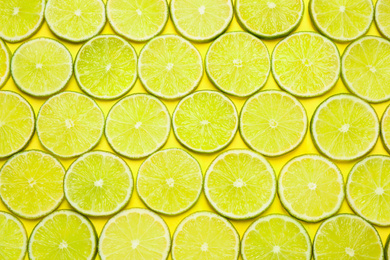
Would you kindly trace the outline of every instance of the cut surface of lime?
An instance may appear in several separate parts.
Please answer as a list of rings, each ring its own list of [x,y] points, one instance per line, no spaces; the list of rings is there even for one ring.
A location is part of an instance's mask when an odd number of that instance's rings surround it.
[[[56,259],[69,260],[78,259],[93,260],[96,254],[97,240],[97,235],[94,227],[89,219],[71,210],[59,210],[61,211],[56,211],[42,219],[35,227],[31,234],[28,245],[28,255],[31,260],[43,260]]]
[[[14,92],[8,91],[0,91],[0,134],[0,158],[8,157],[24,148],[30,140],[34,132],[35,126],[35,117],[33,109],[29,103],[20,95]]]
[[[346,94],[338,94],[328,98],[318,106],[312,117],[311,124],[311,133],[313,141],[318,150],[328,157],[334,160],[347,161],[354,160],[363,156],[369,152],[374,147],[379,135],[379,124],[377,115],[375,111],[369,104],[358,98],[352,95]]]
[[[352,93],[369,102],[376,103],[386,101],[390,99],[390,79],[388,75],[390,71],[390,42],[382,38],[374,36],[365,36],[351,43],[344,52],[342,59],[342,78],[345,85]]]
[[[169,136],[171,122],[169,113],[165,105],[159,99],[147,94],[133,94],[122,99],[115,104],[111,109],[107,117],[105,129],[106,138],[111,147],[118,153],[129,158],[142,158],[148,156],[162,147],[166,142]]]
[[[310,260],[312,255],[311,250],[311,242],[308,234],[303,225],[291,217],[283,215],[275,214],[260,218],[250,225],[244,234],[241,245],[241,252],[243,260],[258,259],[305,259]]]
[[[94,151],[85,154],[78,158],[68,169],[64,179],[64,190],[66,199],[72,207],[83,214],[93,216],[105,216],[113,214],[124,208],[129,201],[133,190],[133,178],[132,173],[126,162],[116,155],[106,152],[98,151]]]
[[[238,259],[240,239],[236,230],[232,224],[224,218],[214,213],[205,211],[203,212],[196,212],[186,217],[177,227],[173,236],[172,251],[172,259],[175,260],[186,259],[190,260],[203,259],[215,259],[234,260]]]
[[[12,54],[6,44],[0,39],[0,88],[4,86],[9,78],[10,74],[10,62]]]
[[[158,97],[166,99],[176,99],[185,96],[194,90],[199,84],[203,75],[203,67],[202,58],[198,50],[190,42],[179,36],[173,35],[162,35],[151,40],[145,45],[140,54],[138,66],[140,80],[147,91]]]
[[[114,35],[100,35],[90,40],[81,47],[77,55],[75,62],[75,77],[81,89],[85,92],[93,97],[100,99],[115,99],[125,94],[132,88],[136,81],[137,77],[137,55],[132,45],[122,38]]]
[[[138,208],[133,208],[120,212],[109,220],[104,227],[99,240],[99,255],[102,260],[131,259],[144,259],[163,260],[167,259],[170,249],[171,243],[170,232],[167,225],[161,217],[149,210]]]
[[[105,6],[102,0],[69,0],[65,1],[61,0],[47,0],[45,12],[45,19],[51,31],[59,38],[72,42],[81,42],[89,39],[98,34],[103,28],[106,22]]]
[[[380,236],[373,226],[358,216],[349,214],[341,214],[324,221],[318,229],[313,242],[313,253],[314,259],[319,260],[346,259],[355,259],[364,260],[375,259],[379,260],[383,259],[383,248]]]
[[[254,150],[266,156],[279,156],[289,152],[297,147],[304,140],[308,126],[308,121],[305,109],[301,103],[294,97],[284,92],[275,90],[266,90],[258,93],[248,99],[241,110],[240,121],[240,130],[241,136],[248,146]]]
[[[199,198],[203,184],[203,177],[201,168],[197,160],[184,150],[175,148],[171,148],[157,152],[152,155],[143,162],[139,169],[137,179],[137,192],[141,199],[148,207],[157,212],[169,215],[177,215],[187,210],[195,204]]]
[[[175,27],[180,34],[191,41],[203,42],[207,42],[214,39],[225,31],[231,22],[233,17],[233,4],[231,0],[172,0],[170,3],[170,14]]]
[[[219,155],[210,165],[205,175],[205,180],[204,189],[206,197],[215,210],[223,216],[234,219],[245,219],[252,218],[259,215],[267,209],[272,203],[276,194],[276,179],[274,171],[271,165],[265,158],[258,154],[249,150],[229,150]]]
[[[311,0],[309,6],[309,13],[314,26],[323,34],[333,40],[341,42],[352,41],[367,33],[374,18],[374,8],[372,0],[346,0],[342,1],[338,0]]]
[[[107,18],[111,26],[116,33],[132,41],[146,41],[161,33],[165,26],[169,17],[167,0],[113,0],[108,0],[106,5],[107,13]]]
[[[390,105],[389,105],[383,114],[381,121],[381,125],[380,130],[381,134],[381,138],[385,149],[390,153]]]
[[[12,215],[6,212],[0,211],[0,255],[2,259],[7,260],[24,260],[27,249],[28,236],[22,222]]]
[[[270,71],[270,59],[267,47],[263,42],[249,33],[241,32],[225,33],[212,43],[206,55],[205,63],[206,71],[211,81],[222,91],[235,96],[244,97],[253,94],[264,86],[268,78]]]
[[[51,39],[42,37],[28,41],[21,45],[15,52],[11,61],[11,73],[16,85],[24,92],[33,96],[43,97],[51,95],[58,92],[64,88],[71,78],[73,71],[73,64],[72,57],[68,49],[61,42]]]
[[[231,142],[235,135],[238,127],[238,118],[236,109],[234,103],[226,96],[218,92],[214,91],[205,90],[196,92],[182,99],[178,104],[173,114],[173,128],[175,135],[179,142],[188,148],[196,152],[209,153],[215,152],[224,148]]]
[[[384,37],[390,40],[390,18],[389,20],[390,14],[390,1],[388,0],[379,0],[376,2],[375,13],[375,21],[378,29]]]
[[[289,161],[282,169],[278,178],[278,194],[284,208],[293,216],[307,222],[317,222],[327,218],[337,213],[341,206],[345,196],[344,191],[343,175],[336,165],[329,160],[321,156],[308,154],[296,157]]]
[[[236,2],[235,9],[238,21],[245,29],[261,38],[278,38],[289,34],[298,27],[303,17],[304,11],[304,4],[302,0],[274,0],[268,1],[246,0],[237,0]]]
[[[104,124],[104,116],[102,111],[94,100],[82,94],[74,92],[63,92],[50,98],[41,107],[37,119],[37,129],[38,137],[41,143],[47,150],[60,157],[66,158],[78,156],[92,149],[100,140],[103,132]]]
[[[0,14],[1,12],[0,21],[1,26],[0,31],[0,37],[6,41],[11,42],[19,42],[33,35],[40,27],[43,21],[44,15],[45,4],[45,0],[0,0]]]
[[[339,78],[340,72],[340,56],[336,45],[331,41],[325,37],[319,34],[311,32],[298,32],[280,41],[274,49],[272,56],[272,72],[275,79],[280,87],[291,94],[300,97],[312,97],[321,95],[330,90],[335,85]]]

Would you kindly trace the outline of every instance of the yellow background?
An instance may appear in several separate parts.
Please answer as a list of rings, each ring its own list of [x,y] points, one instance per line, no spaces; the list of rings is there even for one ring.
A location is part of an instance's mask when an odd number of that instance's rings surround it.
[[[318,153],[312,142],[309,132],[308,132],[303,142],[298,148],[284,156],[273,158],[267,158],[272,165],[277,175],[285,163],[295,156],[310,153]],[[306,99],[299,99],[303,104],[310,120],[316,107],[324,100],[328,97],[337,93],[348,93],[348,91],[339,78],[338,84],[330,91],[321,97]],[[174,217],[166,216],[162,216],[169,226],[172,235],[176,227],[183,218],[194,212],[202,210],[208,210],[213,211],[202,192],[200,199],[189,211]],[[190,152],[200,163],[204,173],[211,162],[218,154],[224,151],[235,148],[248,148],[244,143],[238,131],[231,144],[221,152],[207,155]],[[11,77],[1,90],[9,90],[17,92],[23,95],[30,103],[33,106],[36,116],[40,107],[47,99],[42,99],[34,98],[23,93],[16,87]],[[311,22],[308,11],[308,0],[305,0],[305,8],[303,20],[296,31],[316,31]],[[276,197],[271,207],[260,216],[276,213],[288,214],[283,208],[278,197]],[[241,238],[246,229],[255,219],[244,221],[231,221],[239,232]],[[49,29],[45,21],[43,26],[32,38],[45,36],[59,40]],[[130,202],[126,208],[141,207],[146,207],[142,202],[134,189]],[[143,160],[132,160],[121,157],[127,162],[131,169],[135,180],[138,169]],[[108,218],[106,217],[96,217],[91,219],[99,235]],[[118,100],[110,101],[104,101],[96,100],[106,117],[110,109]],[[217,90],[210,81],[205,73],[197,90],[204,89],[208,89]],[[338,162],[336,163],[341,170],[345,180],[352,166],[357,162],[344,163]],[[35,132],[32,140],[25,150],[36,149],[45,150],[40,143]],[[179,144],[171,130],[169,139],[163,149],[167,148],[176,147],[185,148]],[[82,44],[73,44],[60,40],[64,44],[68,47],[74,59]],[[315,233],[320,224],[310,224],[302,222],[313,240]],[[104,150],[113,152],[104,136],[100,142],[94,150]],[[29,235],[39,220],[29,220],[21,219],[26,228]],[[387,154],[380,139],[379,139],[373,150],[370,154]],[[66,86],[65,91],[70,90],[82,93],[75,80],[73,75],[69,84]],[[373,105],[377,113],[380,119],[385,109],[390,102],[383,102],[385,103]],[[162,34],[178,34],[175,30],[171,19],[170,18]],[[271,73],[264,89],[279,89]],[[127,95],[135,93],[146,92],[138,79],[135,85]],[[390,227],[386,228],[376,226],[384,243],[390,231]],[[235,16],[232,22],[228,28],[228,31],[245,31],[238,24]],[[210,43],[194,44],[204,58]],[[240,111],[246,99],[229,96],[234,103],[239,111]],[[171,116],[178,102],[179,101],[164,101],[168,108]],[[264,41],[268,48],[270,55],[275,45],[280,39]],[[345,200],[339,213],[353,213]],[[115,34],[107,22],[101,34]],[[379,35],[374,21],[367,35]],[[60,159],[66,169],[75,159]],[[144,44],[131,42],[138,54]],[[13,44],[7,43],[10,49],[13,53],[21,43]],[[59,207],[61,209],[67,209],[71,208],[65,199]],[[341,55],[348,44],[338,44]],[[0,210],[8,211],[2,202],[0,202]],[[0,159],[0,168],[6,161],[6,159]]]

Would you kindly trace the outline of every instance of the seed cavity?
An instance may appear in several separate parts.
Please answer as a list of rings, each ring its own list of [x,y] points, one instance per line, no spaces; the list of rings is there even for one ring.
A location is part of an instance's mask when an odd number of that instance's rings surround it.
[[[278,126],[278,122],[276,120],[272,119],[270,120],[269,121],[269,126],[272,128],[276,128]]]

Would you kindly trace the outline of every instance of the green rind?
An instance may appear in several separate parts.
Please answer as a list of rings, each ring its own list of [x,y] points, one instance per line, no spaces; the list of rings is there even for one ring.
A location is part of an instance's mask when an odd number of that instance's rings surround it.
[[[23,256],[19,259],[17,260],[21,260],[25,259],[26,254],[27,250],[28,240],[28,236],[25,228],[22,222],[17,218],[11,214],[7,212],[3,211],[0,210],[0,215],[5,215],[15,221],[15,223],[17,223],[20,228],[21,231],[23,235],[25,240],[24,243],[24,247],[22,255]]]
[[[376,27],[380,33],[383,37],[388,39],[389,41],[390,39],[390,35],[385,33],[385,32],[381,26],[379,25],[379,21],[377,16],[378,10],[378,3],[382,1],[383,0],[377,0],[374,11],[374,18],[376,26]]]
[[[390,238],[390,234],[387,238],[385,243],[384,254],[385,259],[388,260],[390,259],[389,250]]]
[[[381,139],[383,146],[387,152],[388,153],[390,154],[390,144],[387,143],[384,134],[384,123],[385,115],[388,113],[390,113],[390,104],[385,110],[380,121],[380,133]],[[390,114],[389,115],[390,117]]]
[[[5,51],[7,56],[7,71],[4,78],[2,82],[0,80],[0,89],[5,85],[10,77],[11,73],[10,72],[10,66],[12,57],[12,53],[7,45],[4,41],[0,39],[0,47],[4,47],[2,48],[6,50]]]

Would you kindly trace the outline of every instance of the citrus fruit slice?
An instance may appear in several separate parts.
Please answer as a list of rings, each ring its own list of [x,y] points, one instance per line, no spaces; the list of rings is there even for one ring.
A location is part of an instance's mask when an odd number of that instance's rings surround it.
[[[220,214],[226,217],[234,219],[245,219],[252,218],[259,215],[267,209],[272,203],[276,194],[276,179],[274,171],[271,165],[265,158],[258,154],[249,150],[229,150],[219,155],[210,165],[205,175],[205,180],[204,189],[206,197],[214,209]]]
[[[187,210],[193,206],[199,198],[203,184],[203,177],[201,168],[197,160],[188,153],[181,149],[173,148],[157,152],[152,155],[143,162],[139,169],[137,177],[137,192],[143,202],[154,211],[169,215],[177,215]]]
[[[294,97],[284,92],[275,90],[261,91],[248,99],[241,110],[240,121],[240,132],[243,139],[250,148],[266,156],[279,156],[289,152],[296,148],[304,140],[308,126],[308,121],[305,109],[301,103]]]
[[[388,76],[390,69],[390,42],[380,37],[368,36],[359,39],[351,43],[344,52],[342,59],[342,78],[345,85],[352,93],[369,102],[377,103],[386,101],[390,99],[390,80]]]
[[[390,104],[386,109],[382,116],[380,130],[381,134],[381,138],[385,149],[386,149],[389,154],[390,152]]]
[[[172,0],[170,3],[170,14],[175,27],[180,34],[191,41],[202,42],[207,42],[213,40],[225,31],[231,22],[233,17],[233,4],[231,0]]]
[[[30,40],[21,45],[15,52],[11,61],[11,73],[16,85],[24,92],[33,96],[43,97],[52,95],[63,89],[69,81],[73,72],[73,63],[71,54],[63,44],[55,40],[47,38],[38,38],[36,39]]]
[[[137,77],[137,55],[132,45],[120,37],[113,35],[99,35],[90,40],[81,47],[75,59],[75,77],[81,89],[85,92],[93,97],[100,99],[115,99],[125,94],[132,88],[136,81]]]
[[[219,92],[206,90],[196,92],[182,99],[178,104],[173,114],[173,127],[174,133],[179,142],[188,148],[196,152],[209,153],[218,151],[226,147],[232,140],[236,133],[238,125],[238,118],[236,109],[234,103],[227,97]]]
[[[33,109],[29,103],[21,96],[15,92],[7,91],[0,91],[0,134],[0,158],[7,157],[19,151],[25,147],[33,135],[35,127],[35,117]]]
[[[383,248],[380,236],[373,226],[358,216],[349,214],[340,214],[324,221],[318,229],[313,242],[313,253],[314,259],[319,260],[342,259],[359,259],[363,260],[376,259],[378,260],[383,259]]]
[[[94,151],[85,154],[78,158],[68,169],[64,179],[64,188],[65,196],[70,205],[82,214],[93,216],[105,216],[113,214],[117,212],[124,207],[129,202],[133,189],[133,177],[130,169],[125,162],[119,157],[111,153],[99,151]]]
[[[268,50],[263,42],[250,34],[243,32],[231,32],[221,36],[211,44],[206,55],[205,64],[207,74],[216,87],[222,91],[235,96],[244,97],[253,94],[264,86],[268,78],[270,71],[270,60]]]
[[[337,47],[333,42],[317,33],[309,32],[298,32],[282,40],[275,47],[272,56],[272,72],[275,79],[280,87],[291,94],[300,97],[312,97],[321,95],[330,90],[338,81],[340,74],[340,56]]]
[[[9,49],[7,45],[0,39],[0,88],[4,86],[9,78],[10,74],[10,62],[12,54]]]
[[[384,251],[385,257],[386,260],[390,259],[390,246],[389,248],[390,242],[390,235],[388,235],[386,242]]]
[[[24,260],[27,248],[28,237],[26,231],[21,221],[20,221],[15,217],[8,213],[0,211],[0,254],[3,260]]]
[[[374,10],[372,0],[347,0],[343,1],[335,0],[311,0],[309,7],[309,14],[314,25],[321,33],[335,41],[345,42],[354,40],[367,33],[373,20]]]
[[[203,212],[197,212],[190,215],[183,219],[177,227],[173,236],[172,251],[172,260],[187,259],[216,259],[233,260],[238,259],[240,239],[236,230],[232,224],[224,218],[214,213],[205,211]]]
[[[272,0],[268,1],[246,0],[237,0],[236,3],[235,8],[237,19],[242,27],[259,37],[269,39],[281,37],[289,34],[298,27],[303,17],[304,11],[304,4],[302,0]]]
[[[308,154],[296,157],[289,161],[282,169],[278,178],[278,193],[282,204],[287,211],[294,217],[307,222],[317,222],[336,214],[341,207],[345,195],[344,190],[343,176],[337,166],[329,160],[321,156]]]
[[[63,179],[65,174],[65,170],[61,163],[53,156],[37,150],[31,150],[16,154],[7,161],[0,170],[0,196],[5,205],[14,213],[24,218],[31,219],[39,218],[48,214],[55,210],[60,204],[64,198],[63,185]]]
[[[203,69],[202,58],[198,50],[188,41],[179,36],[171,35],[165,35],[154,38],[147,43],[141,51],[139,59],[138,67],[140,79],[143,85],[147,91],[161,98],[168,99],[176,99],[185,96],[194,90],[199,84],[203,75]]]
[[[70,0],[66,1],[58,0],[47,0],[45,12],[45,19],[51,31],[59,38],[72,42],[81,42],[87,40],[100,33],[106,22],[105,6],[102,0],[91,0],[87,1],[81,0]]]
[[[115,104],[111,109],[106,120],[105,132],[106,138],[113,150],[126,157],[135,159],[145,157],[160,149],[166,142],[169,136],[170,128],[170,115],[165,105],[159,99],[147,94],[133,94],[122,99]]]
[[[159,259],[163,260],[167,259],[170,249],[171,243],[170,232],[167,225],[161,217],[149,210],[137,208],[134,208],[122,211],[109,220],[104,227],[99,240],[99,255],[102,260],[129,259]]]
[[[305,259],[310,260],[312,255],[311,250],[311,242],[308,234],[303,225],[291,217],[283,215],[275,214],[260,218],[250,225],[244,234],[241,245],[241,253],[244,260],[255,259]]]
[[[132,41],[146,41],[161,33],[165,26],[169,17],[167,0],[146,0],[148,1],[140,0],[108,0],[106,6],[107,14],[107,18],[111,26],[116,33]]]
[[[42,219],[35,227],[31,234],[28,245],[28,255],[31,260],[59,259],[66,260],[78,259],[93,260],[96,254],[97,235],[94,227],[89,219],[71,210],[59,210],[61,211],[56,211]]]
[[[66,158],[78,156],[92,149],[100,140],[103,132],[104,122],[104,117],[103,113],[95,101],[85,95],[74,92],[63,92],[48,99],[40,108],[37,119],[37,129],[38,137],[41,143],[47,150],[60,157]]]
[[[0,24],[2,25],[0,29],[0,38],[1,38],[9,42],[18,42],[26,39],[31,36],[39,29],[42,24],[44,16],[45,0],[28,0],[30,1],[22,0],[0,0]]]
[[[375,13],[375,21],[378,29],[384,37],[390,40],[390,19],[389,21],[390,13],[390,1],[388,0],[379,0],[376,2]]]

